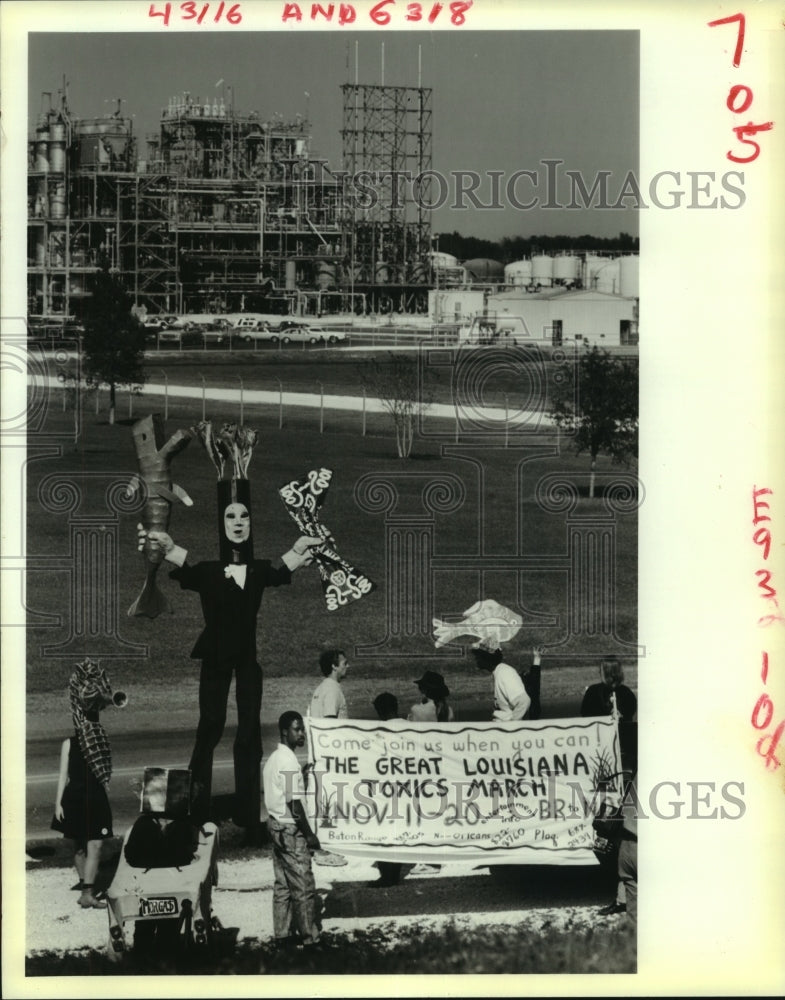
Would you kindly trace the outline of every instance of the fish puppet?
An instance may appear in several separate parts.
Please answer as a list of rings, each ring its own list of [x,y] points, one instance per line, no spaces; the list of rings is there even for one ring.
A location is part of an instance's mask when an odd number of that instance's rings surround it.
[[[320,522],[318,514],[326,496],[332,476],[332,470],[321,468],[309,472],[303,480],[289,482],[278,491],[287,510],[303,534],[324,540],[324,546],[313,553],[319,570],[328,611],[332,611],[364,596],[375,588],[375,584],[341,557],[335,549],[335,541],[326,525]]]
[[[146,499],[143,517],[144,527],[149,531],[168,531],[172,504],[179,502],[191,507],[194,503],[182,488],[172,483],[170,467],[174,457],[185,449],[193,437],[192,432],[179,430],[164,442],[164,423],[160,414],[152,414],[136,422],[132,430],[140,475],[134,478],[129,489],[132,493],[144,487]],[[156,584],[156,577],[164,556],[163,551],[147,540],[143,552],[147,567],[147,576],[143,589],[128,611],[128,616],[144,616],[155,618],[162,612],[171,610],[168,601]]]
[[[464,635],[474,636],[477,640],[472,647],[493,651],[516,636],[522,625],[522,618],[516,613],[491,598],[476,603],[464,612],[461,621],[452,623],[437,619],[433,619],[435,646],[439,648]]]

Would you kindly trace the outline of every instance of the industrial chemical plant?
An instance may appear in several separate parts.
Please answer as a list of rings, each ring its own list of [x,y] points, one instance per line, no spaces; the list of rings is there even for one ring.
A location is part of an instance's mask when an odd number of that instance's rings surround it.
[[[28,144],[28,315],[31,323],[65,327],[80,320],[95,272],[106,266],[120,276],[135,308],[143,315],[259,313],[304,316],[412,316],[459,325],[535,308],[536,320],[517,324],[522,339],[582,339],[553,312],[553,300],[571,298],[578,330],[588,309],[610,343],[637,343],[637,257],[611,258],[588,254],[541,255],[504,265],[494,261],[460,261],[432,250],[429,202],[383,184],[369,205],[348,179],[360,173],[428,175],[432,168],[432,91],[428,88],[352,83],[342,85],[342,169],[313,154],[308,116],[263,118],[259,112],[240,113],[232,99],[201,100],[188,93],[167,98],[155,133],[146,136],[144,153],[119,100],[115,113],[97,118],[80,118],[69,108],[67,86],[41,111]]]

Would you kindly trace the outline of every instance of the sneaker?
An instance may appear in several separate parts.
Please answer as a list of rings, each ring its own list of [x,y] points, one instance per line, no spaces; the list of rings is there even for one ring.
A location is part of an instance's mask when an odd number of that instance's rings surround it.
[[[79,906],[83,908],[87,908],[106,909],[108,904],[105,900],[100,900],[91,892],[82,892],[78,901]]]

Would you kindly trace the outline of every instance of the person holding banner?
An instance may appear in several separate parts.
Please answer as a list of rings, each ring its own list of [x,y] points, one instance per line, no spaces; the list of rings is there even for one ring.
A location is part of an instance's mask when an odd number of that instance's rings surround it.
[[[267,826],[272,840],[274,869],[273,910],[274,936],[279,946],[292,942],[292,927],[298,933],[303,946],[314,946],[319,942],[320,934],[316,909],[316,892],[312,866],[311,852],[321,850],[319,839],[311,829],[305,810],[305,792],[302,772],[294,750],[305,745],[305,728],[302,716],[297,711],[286,711],[280,717],[278,723],[280,743],[263,768],[264,797],[268,813]]]

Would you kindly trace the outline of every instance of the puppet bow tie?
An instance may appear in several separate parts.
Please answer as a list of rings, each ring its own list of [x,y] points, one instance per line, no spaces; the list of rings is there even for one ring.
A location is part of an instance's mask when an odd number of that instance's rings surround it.
[[[233,564],[225,567],[224,570],[224,574],[227,579],[231,578],[242,589],[244,589],[246,578],[247,566],[243,564],[237,565]]]

